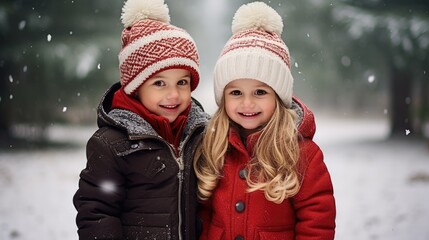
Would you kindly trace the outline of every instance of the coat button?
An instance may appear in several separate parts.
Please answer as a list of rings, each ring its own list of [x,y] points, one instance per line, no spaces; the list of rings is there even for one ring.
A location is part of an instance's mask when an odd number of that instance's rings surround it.
[[[132,143],[131,148],[134,149],[138,148],[139,145],[136,143],[137,144],[133,144]]]
[[[244,240],[244,237],[240,235],[238,235],[233,239],[236,240]]]
[[[241,179],[245,179],[247,174],[247,170],[245,169],[241,169],[239,172],[239,176]]]
[[[235,204],[235,208],[237,212],[243,212],[245,208],[245,203],[242,201],[240,201]]]

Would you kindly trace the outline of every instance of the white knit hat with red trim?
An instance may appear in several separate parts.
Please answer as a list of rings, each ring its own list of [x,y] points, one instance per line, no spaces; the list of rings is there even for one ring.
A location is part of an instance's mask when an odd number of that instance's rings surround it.
[[[191,36],[184,30],[170,24],[170,19],[168,6],[164,4],[164,0],[127,0],[123,6],[121,18],[125,28],[122,32],[122,49],[119,54],[120,74],[120,80],[123,88],[126,94],[132,94],[149,78],[161,71],[174,68],[177,68],[189,70],[191,74],[191,90],[195,89],[199,82],[199,57],[196,45]]]
[[[215,100],[219,107],[225,86],[231,81],[239,79],[254,79],[265,83],[271,87],[288,107],[291,107],[292,100],[293,78],[291,74],[291,70],[290,57],[288,48],[281,38],[281,34],[283,29],[283,24],[281,16],[272,8],[262,2],[253,2],[241,6],[234,15],[232,26],[233,35],[226,44],[215,66],[214,75],[214,82]]]

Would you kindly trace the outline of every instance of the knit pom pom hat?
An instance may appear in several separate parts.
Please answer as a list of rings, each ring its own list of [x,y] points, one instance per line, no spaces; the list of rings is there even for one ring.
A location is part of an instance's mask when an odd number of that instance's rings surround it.
[[[121,18],[125,28],[122,32],[122,48],[119,54],[120,74],[120,80],[125,93],[130,95],[134,93],[147,79],[164,70],[176,68],[189,70],[191,74],[191,91],[197,87],[200,78],[199,73],[199,57],[196,45],[191,36],[184,30],[170,24],[170,19],[168,6],[164,4],[164,0],[127,0],[123,6]]]
[[[288,48],[281,38],[281,34],[283,29],[283,24],[281,16],[272,8],[262,2],[253,2],[241,6],[237,11],[234,16],[232,24],[232,31],[233,35],[226,44],[215,66],[214,75],[214,82],[215,100],[219,107],[225,86],[231,81],[239,79],[255,79],[271,86],[287,107],[291,107],[292,99],[293,78],[291,74],[290,56]]]

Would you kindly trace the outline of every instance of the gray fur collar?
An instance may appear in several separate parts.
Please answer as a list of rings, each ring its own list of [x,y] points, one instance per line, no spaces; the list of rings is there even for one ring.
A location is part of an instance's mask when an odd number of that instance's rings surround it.
[[[130,111],[121,109],[113,109],[108,113],[108,117],[109,117],[118,125],[122,127],[127,130],[129,136],[133,138],[137,138],[150,135],[153,136],[160,137],[159,135],[151,125],[139,115]],[[192,102],[191,108],[185,128],[183,132],[185,136],[189,135],[194,129],[198,127],[206,124],[210,116],[202,110],[198,105]]]
[[[298,127],[300,126],[302,122],[304,117],[304,113],[303,110],[299,104],[293,99],[292,104],[292,105],[291,109],[295,111],[297,115],[296,126]]]

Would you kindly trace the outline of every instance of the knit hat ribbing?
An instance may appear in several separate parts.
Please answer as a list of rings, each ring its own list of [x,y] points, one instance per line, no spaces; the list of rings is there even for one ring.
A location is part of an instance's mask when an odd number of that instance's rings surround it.
[[[199,82],[199,57],[196,45],[191,36],[184,30],[170,24],[170,19],[168,6],[164,4],[164,0],[127,0],[123,6],[121,18],[125,28],[122,32],[122,49],[119,54],[120,74],[121,84],[126,94],[132,94],[149,78],[161,71],[174,68],[187,69],[191,74],[191,90],[195,89]]]
[[[232,29],[233,35],[226,44],[215,66],[214,75],[214,84],[215,98],[217,105],[220,105],[221,100],[225,86],[230,82],[237,79],[254,79],[265,83],[271,87],[288,107],[291,107],[292,99],[293,79],[290,68],[291,68],[289,52],[288,48],[281,38],[283,28],[282,17],[273,9],[262,2],[254,2],[248,4],[242,5],[235,14],[232,24]]]

